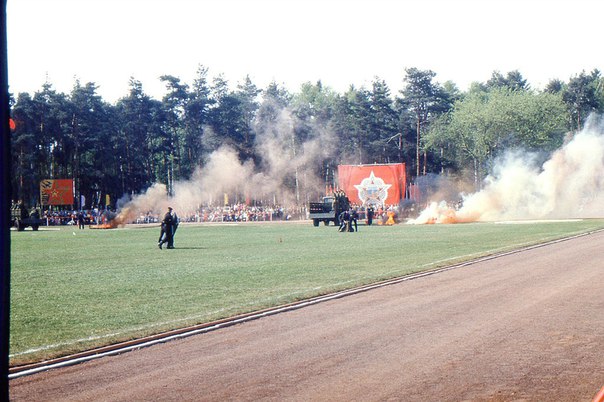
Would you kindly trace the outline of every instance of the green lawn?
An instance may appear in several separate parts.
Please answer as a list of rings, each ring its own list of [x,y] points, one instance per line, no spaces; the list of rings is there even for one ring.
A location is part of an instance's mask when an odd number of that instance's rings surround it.
[[[159,250],[156,244],[159,231],[157,227],[94,230],[63,227],[59,230],[11,232],[11,365],[44,359],[185,326],[209,321],[419,271],[604,227],[604,220],[512,224],[481,223],[457,225],[430,225],[360,226],[358,233],[338,233],[334,227],[313,227],[311,223],[289,223],[222,225],[181,225],[176,235],[175,250]]]

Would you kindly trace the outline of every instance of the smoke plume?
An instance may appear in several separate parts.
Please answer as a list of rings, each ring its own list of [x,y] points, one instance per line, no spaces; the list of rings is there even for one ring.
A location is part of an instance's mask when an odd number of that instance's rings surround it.
[[[229,203],[242,202],[246,199],[262,200],[288,205],[303,204],[307,201],[304,197],[315,197],[322,187],[322,181],[316,174],[317,168],[333,149],[333,137],[330,131],[324,127],[303,125],[287,108],[276,111],[273,121],[256,127],[256,136],[254,144],[254,152],[261,157],[257,165],[251,160],[241,161],[236,150],[225,144],[210,154],[202,166],[197,167],[190,179],[173,183],[173,196],[169,196],[165,184],[156,183],[142,194],[133,197],[122,207],[114,221],[117,226],[135,220],[137,216],[148,212],[158,215],[171,206],[181,215],[192,214],[202,205],[224,205],[224,194],[230,195]],[[294,134],[300,129],[304,129],[307,134],[303,143],[297,143],[299,136]]]
[[[604,216],[604,121],[594,117],[589,119],[584,129],[577,133],[542,165],[538,165],[536,155],[518,152],[509,152],[498,162],[491,175],[488,176],[481,191],[463,196],[463,205],[458,211],[443,202],[433,202],[415,219],[408,222],[413,224],[533,219],[592,218]]]

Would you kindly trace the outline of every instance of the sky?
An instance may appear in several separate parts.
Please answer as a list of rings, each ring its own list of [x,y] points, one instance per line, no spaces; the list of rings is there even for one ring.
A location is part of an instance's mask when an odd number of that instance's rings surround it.
[[[604,53],[602,49],[602,30],[604,2],[599,0],[126,0],[7,0],[9,91],[15,95],[21,92],[36,93],[47,81],[59,92],[69,93],[77,79],[83,85],[91,81],[98,86],[97,93],[111,103],[128,94],[130,77],[141,82],[145,93],[160,100],[167,91],[159,79],[162,75],[177,76],[183,83],[192,84],[200,64],[208,68],[210,80],[221,73],[233,89],[248,76],[261,89],[273,81],[293,92],[299,90],[301,84],[321,80],[322,84],[342,94],[352,85],[369,87],[376,77],[385,81],[395,95],[404,85],[405,68],[413,67],[436,72],[436,82],[452,81],[462,90],[467,90],[472,81],[488,81],[494,70],[503,73],[518,70],[534,89],[541,89],[552,79],[567,80],[583,71],[604,70]]]

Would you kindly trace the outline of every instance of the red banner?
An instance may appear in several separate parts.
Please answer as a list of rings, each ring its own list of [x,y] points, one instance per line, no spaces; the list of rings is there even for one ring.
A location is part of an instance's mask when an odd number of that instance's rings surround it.
[[[48,179],[40,181],[40,193],[42,205],[70,205],[74,204],[74,186],[73,179],[58,179],[56,180]]]
[[[355,204],[366,205],[393,205],[398,204],[405,194],[406,178],[405,163],[400,163],[396,164],[354,165],[338,165],[339,187],[345,191],[351,202]]]

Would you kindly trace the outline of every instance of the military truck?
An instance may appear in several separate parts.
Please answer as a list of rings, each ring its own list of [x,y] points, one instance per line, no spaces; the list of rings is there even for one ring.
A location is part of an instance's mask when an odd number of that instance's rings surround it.
[[[26,227],[30,226],[32,230],[36,231],[44,224],[44,220],[40,218],[40,215],[38,209],[33,209],[30,213],[27,209],[23,203],[17,203],[11,207],[11,226],[13,226],[19,231],[23,231]]]
[[[339,217],[340,213],[350,208],[350,202],[345,193],[340,191],[330,196],[323,197],[322,201],[318,202],[309,202],[309,217],[312,221],[315,227],[319,226],[319,222],[323,222],[325,226],[329,225],[329,222],[334,222],[334,225],[339,226]]]

